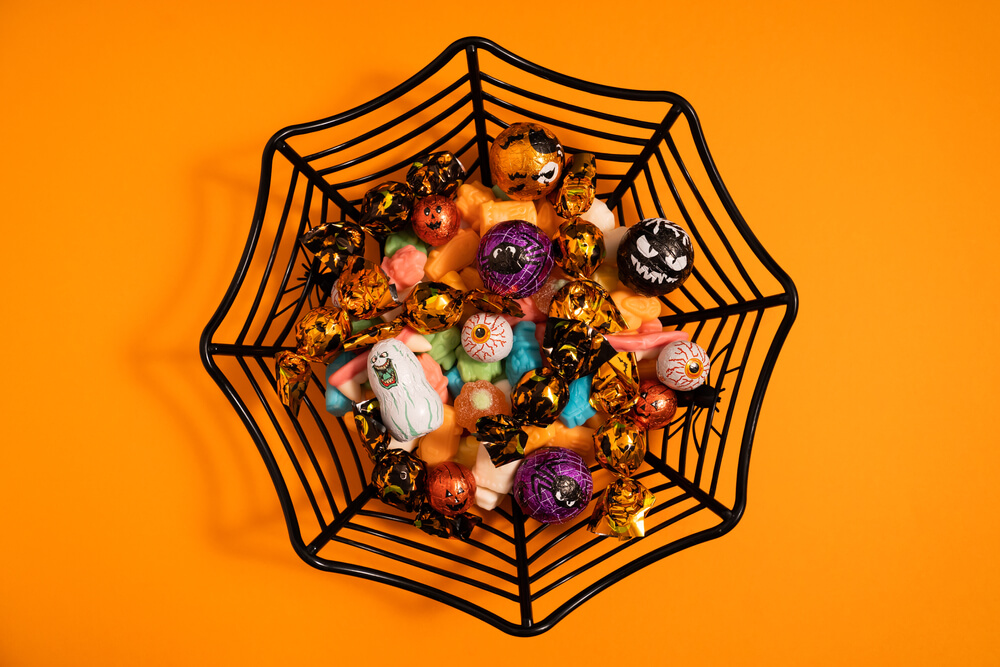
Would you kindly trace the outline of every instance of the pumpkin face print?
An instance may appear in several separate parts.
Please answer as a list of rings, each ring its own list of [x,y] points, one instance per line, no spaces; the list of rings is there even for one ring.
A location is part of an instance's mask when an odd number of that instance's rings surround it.
[[[415,234],[422,240],[435,247],[442,245],[457,234],[461,221],[460,214],[454,202],[449,197],[433,195],[418,200],[414,206],[410,220]]]
[[[476,482],[471,470],[457,463],[448,461],[440,464],[432,469],[428,475],[426,487],[428,501],[434,509],[448,516],[453,516],[463,513],[471,507],[474,501],[476,492]]]

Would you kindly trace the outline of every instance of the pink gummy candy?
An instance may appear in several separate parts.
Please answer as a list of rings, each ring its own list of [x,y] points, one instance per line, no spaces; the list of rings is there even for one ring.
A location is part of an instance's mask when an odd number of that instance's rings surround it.
[[[395,253],[392,257],[383,259],[381,267],[389,278],[390,282],[394,283],[398,292],[403,292],[413,286],[423,278],[425,265],[428,257],[414,246],[406,245]]]
[[[642,351],[662,347],[673,341],[682,340],[688,340],[691,336],[685,331],[660,331],[645,333],[626,333],[606,334],[605,336],[615,349],[620,352],[627,351]]]
[[[448,384],[440,366],[429,354],[416,355],[421,364],[428,382],[441,398],[443,403],[447,403],[448,397]]]

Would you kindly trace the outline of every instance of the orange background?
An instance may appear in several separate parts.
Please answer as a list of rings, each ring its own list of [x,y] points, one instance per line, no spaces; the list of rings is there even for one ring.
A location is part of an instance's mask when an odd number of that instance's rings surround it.
[[[998,177],[998,11],[996,3],[869,2],[663,3],[544,6],[503,14],[502,5],[424,12],[419,3],[256,2],[48,3],[4,1],[0,6],[2,271],[5,309],[0,558],[0,664],[264,664],[392,662],[420,664],[479,659],[507,664],[594,664],[609,658],[633,664],[997,664],[1000,660],[1000,552],[997,427],[1000,249],[995,191]],[[402,591],[306,567],[289,546],[273,489],[249,436],[197,359],[197,338],[229,283],[251,219],[263,143],[279,127],[336,113],[378,95],[413,73],[457,37],[478,33],[539,64],[596,82],[678,92],[694,103],[728,189],[760,240],[798,285],[802,305],[765,399],[753,452],[747,515],[730,535],[671,556],[604,591],[538,639],[513,639],[457,611]]]

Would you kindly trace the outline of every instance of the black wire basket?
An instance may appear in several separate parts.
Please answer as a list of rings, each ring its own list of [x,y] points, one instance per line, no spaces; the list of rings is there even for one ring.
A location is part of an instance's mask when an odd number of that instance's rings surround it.
[[[202,361],[246,425],[274,482],[295,552],[312,567],[386,583],[452,605],[508,633],[523,636],[543,633],[590,597],[636,571],[682,549],[726,534],[741,519],[746,503],[748,465],[757,419],[770,375],[798,308],[795,287],[750,231],[720,179],[692,107],[676,94],[607,87],[572,78],[530,63],[481,37],[458,40],[410,79],[380,97],[339,115],[279,130],[265,146],[257,202],[247,244],[230,287],[201,337]],[[448,149],[462,160],[471,179],[491,185],[489,170],[483,168],[491,140],[508,124],[528,119],[553,129],[568,152],[594,152],[598,162],[598,195],[615,213],[620,225],[659,215],[684,224],[696,246],[695,269],[683,286],[664,299],[670,314],[660,318],[664,326],[687,331],[713,358],[709,391],[676,413],[667,429],[652,433],[644,465],[634,476],[657,496],[643,537],[621,542],[586,531],[587,511],[568,525],[542,525],[525,516],[509,496],[493,511],[474,510],[484,520],[467,541],[433,538],[413,526],[413,519],[373,498],[370,487],[371,463],[355,444],[345,422],[325,411],[324,378],[315,374],[297,418],[282,405],[275,390],[273,355],[294,346],[293,327],[302,314],[321,303],[324,293],[310,268],[312,258],[298,240],[304,232],[326,222],[359,218],[358,206],[366,190],[385,180],[402,180],[415,156]],[[612,477],[594,467],[595,499]]]

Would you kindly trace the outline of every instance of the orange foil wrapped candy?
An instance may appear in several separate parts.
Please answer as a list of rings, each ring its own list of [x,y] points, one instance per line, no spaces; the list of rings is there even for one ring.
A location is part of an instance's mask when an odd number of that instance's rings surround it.
[[[605,258],[605,248],[603,232],[593,224],[577,218],[562,224],[552,240],[551,253],[554,261],[569,277],[589,279],[602,264]]]
[[[675,413],[677,405],[677,397],[672,389],[654,380],[643,380],[639,387],[639,397],[634,407],[632,415],[634,421],[638,427],[647,430],[654,430],[663,428],[667,426]]]
[[[595,534],[614,537],[623,541],[631,538],[644,536],[644,518],[651,508],[655,499],[652,493],[639,482],[630,478],[616,478],[598,498],[592,515],[588,524],[588,529]]]
[[[350,256],[363,255],[365,243],[364,233],[361,227],[354,223],[347,221],[342,221],[323,224],[302,235],[301,240],[304,247],[314,254],[319,263],[319,273],[330,273],[334,279],[339,275]]]
[[[549,367],[527,371],[511,391],[512,411],[514,416],[528,424],[543,426],[550,424],[556,419],[568,400],[568,385]]]
[[[426,492],[429,504],[436,510],[446,516],[454,516],[462,513],[471,508],[474,502],[476,491],[476,482],[471,470],[455,462],[445,462],[431,469],[427,477]]]
[[[637,361],[633,352],[620,352],[597,368],[592,380],[590,402],[593,409],[610,414],[620,414],[632,409],[639,397],[639,379]]]
[[[379,266],[361,257],[353,257],[347,263],[343,272],[335,284],[331,296],[333,304],[342,308],[354,317],[361,319],[370,319],[397,306],[395,288],[390,284],[387,276]]]
[[[559,217],[569,219],[580,216],[589,210],[595,199],[595,185],[597,173],[595,155],[588,153],[578,153],[573,155],[571,163],[558,189],[553,191],[549,196]]]
[[[435,282],[422,282],[416,284],[404,303],[406,322],[416,331],[421,334],[429,334],[443,331],[456,325],[463,315],[463,293],[443,283]]]
[[[634,474],[642,464],[647,450],[646,432],[635,425],[632,421],[613,416],[594,432],[595,455],[601,466],[621,476],[628,477]]]
[[[420,199],[415,203],[410,221],[416,235],[422,240],[435,247],[443,245],[457,234],[461,221],[460,214],[457,207],[453,201],[447,197],[439,195],[431,195]]]
[[[339,354],[345,338],[351,331],[350,317],[346,311],[339,308],[317,307],[307,313],[296,323],[296,346],[299,353],[312,361],[328,363]]]
[[[598,283],[588,280],[575,280],[561,287],[552,298],[548,314],[551,317],[579,320],[603,333],[616,333],[626,329],[627,325],[608,293]]]
[[[491,146],[489,156],[490,172],[496,185],[512,199],[521,201],[538,199],[546,195],[557,187],[563,174],[565,155],[563,148],[553,133],[541,125],[525,122],[512,124],[498,135]]]
[[[306,391],[311,374],[311,368],[308,359],[297,353],[286,350],[275,355],[275,368],[277,383],[277,390],[282,404],[289,408],[294,415],[298,414],[302,398]]]

